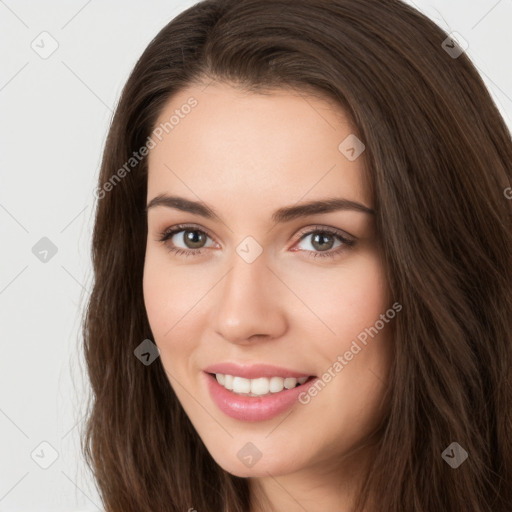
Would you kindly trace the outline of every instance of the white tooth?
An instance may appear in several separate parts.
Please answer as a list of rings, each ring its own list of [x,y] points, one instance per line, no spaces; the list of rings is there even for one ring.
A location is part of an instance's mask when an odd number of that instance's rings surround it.
[[[289,377],[285,378],[280,377],[248,379],[242,377],[222,374],[219,373],[214,375],[221,386],[236,393],[255,397],[266,395],[270,392],[275,393],[280,392],[284,389],[294,389],[298,384],[303,384],[309,377],[293,378]]]
[[[224,378],[225,379],[224,386],[226,389],[231,390],[233,389],[233,381],[234,379],[232,375],[225,375]]]
[[[233,391],[236,393],[249,393],[251,389],[251,381],[248,379],[242,377],[234,376],[233,379]]]
[[[253,379],[250,381],[251,391],[252,394],[261,395],[267,394],[269,391],[269,379],[267,378],[256,378],[258,379]]]
[[[272,377],[269,382],[269,388],[270,392],[274,393],[282,391],[284,387],[284,379],[280,377]]]
[[[284,387],[287,389],[291,389],[295,387],[297,383],[297,379],[295,378],[285,378],[284,381]]]

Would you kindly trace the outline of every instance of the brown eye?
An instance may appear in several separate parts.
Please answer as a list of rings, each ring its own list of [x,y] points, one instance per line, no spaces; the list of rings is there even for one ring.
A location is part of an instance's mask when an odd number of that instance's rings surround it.
[[[323,233],[316,233],[312,238],[311,245],[316,249],[321,251],[323,250],[327,250],[331,249],[334,243],[334,238],[332,235]]]
[[[303,233],[298,244],[302,244],[304,240],[310,238],[309,249],[307,246],[299,249],[302,251],[308,253],[308,256],[316,258],[317,257],[328,257],[332,258],[344,252],[349,249],[355,244],[355,240],[346,236],[343,232],[331,228],[327,228],[319,226],[314,229],[310,229],[307,233]],[[339,243],[335,245],[337,240]]]
[[[205,231],[193,226],[179,225],[164,231],[157,240],[168,246],[168,250],[177,254],[178,255],[198,255],[202,253],[204,248],[207,248],[206,242],[210,237]]]
[[[183,239],[187,247],[191,249],[197,249],[201,248],[207,239],[207,235],[203,232],[199,230],[193,229],[195,230],[182,230],[183,234],[184,232]]]

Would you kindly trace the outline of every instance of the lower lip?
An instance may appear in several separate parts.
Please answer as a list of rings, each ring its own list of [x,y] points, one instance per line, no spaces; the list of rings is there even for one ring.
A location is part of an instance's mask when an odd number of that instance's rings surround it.
[[[304,392],[319,379],[314,378],[295,388],[283,391],[267,396],[257,397],[241,396],[227,389],[219,384],[214,376],[205,373],[207,380],[208,389],[213,400],[222,412],[231,417],[238,420],[252,422],[269,420],[286,411],[294,405],[298,400],[299,395]]]

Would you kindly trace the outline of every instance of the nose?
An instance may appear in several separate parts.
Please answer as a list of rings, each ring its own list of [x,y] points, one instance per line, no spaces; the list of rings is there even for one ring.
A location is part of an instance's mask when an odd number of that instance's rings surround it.
[[[232,343],[254,343],[257,339],[266,340],[278,338],[286,332],[287,324],[285,309],[286,297],[286,289],[282,283],[268,266],[264,253],[251,263],[247,262],[235,252],[232,262],[231,269],[219,285],[220,290],[217,304],[215,308],[213,322],[217,335]]]

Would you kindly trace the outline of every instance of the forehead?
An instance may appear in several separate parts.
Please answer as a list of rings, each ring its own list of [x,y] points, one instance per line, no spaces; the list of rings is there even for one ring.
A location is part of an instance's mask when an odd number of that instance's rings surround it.
[[[207,86],[192,86],[181,91],[171,98],[160,113],[156,128],[160,127],[159,136],[152,138],[156,144],[149,153],[148,200],[161,193],[180,193],[194,199],[200,198],[218,205],[218,200],[240,198],[247,207],[260,208],[266,203],[278,206],[285,201],[318,198],[326,195],[346,197],[370,206],[371,202],[365,180],[365,152],[351,162],[339,148],[341,142],[354,134],[354,129],[342,108],[329,99],[281,88],[264,94],[247,93],[227,84],[214,83]]]

